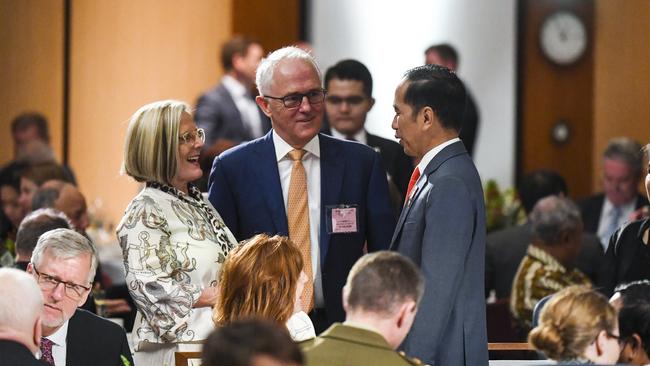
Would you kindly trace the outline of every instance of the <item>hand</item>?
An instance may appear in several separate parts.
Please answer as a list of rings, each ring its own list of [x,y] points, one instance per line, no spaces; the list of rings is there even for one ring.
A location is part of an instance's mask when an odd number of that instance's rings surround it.
[[[211,286],[203,289],[197,301],[193,306],[195,308],[208,307],[212,307],[215,305],[218,298],[218,292],[216,286]]]

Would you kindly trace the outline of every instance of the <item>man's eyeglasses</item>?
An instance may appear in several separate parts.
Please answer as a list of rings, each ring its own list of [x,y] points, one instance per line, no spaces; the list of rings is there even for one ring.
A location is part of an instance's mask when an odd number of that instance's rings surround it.
[[[359,105],[365,101],[367,97],[361,96],[355,96],[347,97],[345,98],[331,95],[326,97],[326,102],[337,106],[343,103],[345,103],[348,105]]]
[[[198,128],[194,131],[189,131],[179,136],[179,141],[180,139],[181,144],[189,144],[194,145],[196,142],[197,138],[203,143],[205,142],[205,138],[206,138],[204,129],[200,128]]]
[[[320,104],[324,101],[326,90],[321,89],[310,91],[304,94],[300,93],[289,94],[289,95],[283,97],[263,96],[266,98],[278,100],[282,101],[284,106],[289,109],[298,108],[302,104],[303,98],[307,98],[309,103],[312,105]]]
[[[88,292],[92,288],[69,282],[63,281],[57,278],[47,274],[40,272],[33,265],[33,269],[37,276],[37,281],[42,289],[50,291],[56,289],[59,284],[63,284],[64,286],[66,296],[73,300],[80,300],[86,292]]]

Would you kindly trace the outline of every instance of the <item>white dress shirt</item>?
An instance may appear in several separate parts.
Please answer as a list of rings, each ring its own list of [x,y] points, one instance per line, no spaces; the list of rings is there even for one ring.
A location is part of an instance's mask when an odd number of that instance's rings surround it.
[[[312,270],[314,283],[314,299],[315,307],[320,308],[324,307],[324,302],[320,261],[319,241],[320,225],[321,189],[320,148],[318,134],[303,147],[306,152],[302,159],[302,163],[305,170],[307,182],[309,214]],[[288,201],[288,194],[293,164],[293,162],[288,155],[294,148],[286,142],[273,130],[272,135],[275,150],[283,196],[285,211],[287,211]]]
[[[367,145],[367,134],[366,130],[362,128],[362,129],[352,136],[349,137],[351,137],[355,140],[366,145]],[[332,137],[333,137],[344,140],[348,140],[348,135],[343,134],[339,132],[339,131],[332,127],[331,129],[331,133]]]
[[[222,83],[230,94],[239,112],[243,122],[248,128],[254,139],[264,135],[261,119],[258,108],[259,108],[244,85],[229,75],[227,75],[222,78]]]
[[[458,138],[454,138],[444,142],[438,145],[427,152],[422,158],[417,166],[417,167],[420,172],[420,178],[418,178],[418,182],[422,179],[427,179],[423,178],[424,174],[424,171],[427,166],[433,159],[436,155],[446,147],[461,140]]]
[[[611,227],[619,228],[627,222],[629,221],[630,215],[634,212],[636,204],[636,195],[632,201],[624,205],[619,206],[620,214],[616,223],[613,223],[615,206],[605,197],[601,212],[597,234],[605,251],[606,251],[609,244],[610,236],[614,233],[609,231]]]
[[[69,319],[54,333],[49,336],[45,337],[53,342],[52,349],[52,355],[54,360],[55,366],[66,366],[67,346],[66,342]]]

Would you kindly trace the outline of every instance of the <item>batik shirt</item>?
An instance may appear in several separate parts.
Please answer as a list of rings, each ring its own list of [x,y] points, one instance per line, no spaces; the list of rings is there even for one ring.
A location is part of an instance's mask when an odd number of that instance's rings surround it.
[[[190,194],[185,194],[173,188],[150,182],[130,203],[117,229],[117,235],[123,254],[127,285],[138,310],[133,330],[133,342],[137,351],[141,342],[162,343],[180,343],[204,340],[213,328],[211,307],[193,308],[203,289],[216,283],[220,268],[227,254],[236,244],[236,240],[212,205],[203,199],[200,192],[194,187],[190,187]]]
[[[530,330],[532,323],[532,315],[534,307],[539,300],[572,285],[579,285],[592,286],[587,276],[577,269],[568,270],[550,254],[538,247],[530,245],[525,256],[522,261],[514,278],[510,300],[510,309],[513,315],[523,330]]]

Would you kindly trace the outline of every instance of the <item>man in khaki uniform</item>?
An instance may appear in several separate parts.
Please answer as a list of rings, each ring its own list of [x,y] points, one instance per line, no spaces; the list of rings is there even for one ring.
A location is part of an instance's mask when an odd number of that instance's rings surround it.
[[[335,323],[317,338],[301,343],[301,348],[306,358],[306,366],[326,365],[330,366],[364,364],[376,366],[391,365],[421,365],[418,360],[409,358],[395,351],[411,328],[424,287],[424,280],[418,268],[407,258],[395,252],[381,251],[365,255],[352,267],[343,290],[343,305],[346,312],[346,319],[344,323]]]

